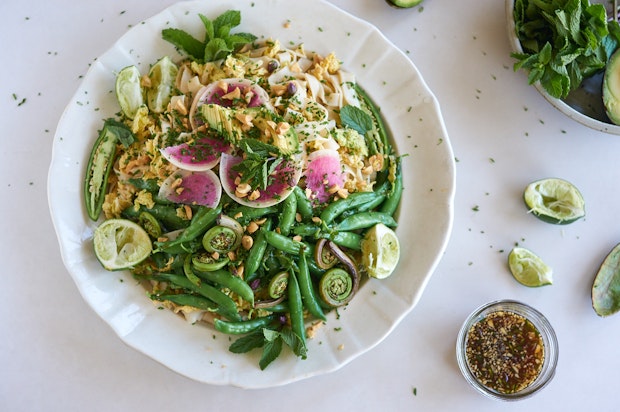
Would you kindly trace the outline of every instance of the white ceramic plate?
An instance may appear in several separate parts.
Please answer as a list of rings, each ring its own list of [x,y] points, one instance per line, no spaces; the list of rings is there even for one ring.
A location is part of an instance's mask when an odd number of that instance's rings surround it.
[[[410,60],[390,43],[376,28],[321,0],[294,2],[286,0],[237,1],[234,8],[241,11],[242,24],[235,30],[295,43],[304,42],[306,49],[326,55],[334,50],[346,69],[357,74],[359,82],[380,106],[400,153],[408,153],[403,165],[405,190],[401,206],[400,225],[397,232],[402,244],[402,256],[397,272],[385,280],[369,280],[347,307],[329,315],[328,323],[308,345],[309,359],[299,360],[287,350],[263,372],[258,368],[259,350],[245,355],[235,355],[228,351],[230,340],[207,326],[189,324],[169,311],[158,310],[128,273],[104,271],[92,252],[92,233],[95,225],[86,215],[81,192],[85,165],[103,119],[113,116],[118,110],[113,91],[115,75],[121,68],[135,63],[145,73],[150,65],[164,55],[179,58],[172,46],[161,39],[161,29],[168,27],[182,28],[201,38],[204,34],[198,12],[213,18],[231,8],[229,0],[178,3],[133,28],[93,64],[59,122],[55,138],[48,182],[49,203],[64,262],[84,298],[126,343],[177,372],[201,382],[252,388],[276,386],[336,370],[382,341],[417,303],[445,249],[452,226],[455,183],[454,158],[437,101]]]
[[[570,118],[584,125],[596,130],[616,135],[620,135],[620,126],[612,123],[606,114],[602,98],[602,92],[603,72],[583,81],[580,87],[570,92],[568,96],[563,99],[559,99],[552,96],[543,88],[539,81],[533,85],[538,91],[547,101],[561,112]],[[511,46],[513,52],[520,53],[524,53],[521,44],[516,34],[514,15],[514,8],[515,0],[505,0],[505,6],[508,35]],[[608,15],[612,15],[609,10],[614,8],[612,2],[605,0],[591,0],[590,3],[604,3],[608,11]]]

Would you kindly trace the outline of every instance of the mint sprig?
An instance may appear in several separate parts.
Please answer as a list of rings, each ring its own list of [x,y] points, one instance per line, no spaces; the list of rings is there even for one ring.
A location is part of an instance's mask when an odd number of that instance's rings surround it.
[[[234,10],[228,10],[213,20],[202,14],[198,14],[205,28],[205,37],[203,41],[197,39],[182,29],[174,28],[169,28],[162,30],[162,38],[172,44],[189,57],[194,60],[201,63],[223,59],[236,50],[246,44],[253,42],[257,37],[249,33],[231,33],[232,29],[240,25],[241,21],[241,16],[240,11]]]
[[[607,62],[620,43],[620,27],[616,21],[608,22],[604,6],[600,4],[590,4],[588,0],[515,0],[514,13],[516,32],[524,52],[511,54],[517,61],[514,65],[514,70],[524,69],[528,71],[528,84],[539,83],[553,97],[564,98],[581,84],[584,79],[595,74],[604,68]]]

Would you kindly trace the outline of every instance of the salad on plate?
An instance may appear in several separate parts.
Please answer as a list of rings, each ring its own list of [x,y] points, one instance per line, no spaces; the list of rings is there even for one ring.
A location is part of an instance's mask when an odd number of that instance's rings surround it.
[[[116,77],[115,91],[119,107],[118,117],[105,119],[89,158],[84,184],[84,202],[89,217],[98,223],[93,235],[94,253],[107,270],[130,270],[156,305],[176,312],[192,323],[205,322],[223,333],[240,336],[230,345],[231,352],[242,353],[261,348],[260,368],[265,369],[287,345],[298,357],[307,358],[306,340],[326,322],[326,313],[342,307],[354,298],[365,276],[381,279],[390,275],[397,266],[401,247],[394,231],[402,189],[401,156],[395,152],[377,107],[333,53],[325,56],[306,50],[303,44],[285,45],[274,39],[259,39],[251,34],[233,31],[241,22],[240,11],[230,10],[213,19],[199,14],[206,30],[202,41],[179,29],[165,28],[161,35],[186,56],[178,62],[164,55],[143,74],[136,65],[121,69]]]

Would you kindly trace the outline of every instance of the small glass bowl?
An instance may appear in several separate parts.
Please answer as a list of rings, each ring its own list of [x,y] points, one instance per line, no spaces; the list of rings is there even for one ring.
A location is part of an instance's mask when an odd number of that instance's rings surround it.
[[[548,320],[539,312],[533,308],[521,302],[510,300],[500,300],[485,304],[477,309],[466,319],[459,332],[456,344],[456,352],[458,365],[465,379],[477,390],[490,398],[507,401],[513,401],[526,398],[537,392],[548,384],[554,375],[558,359],[559,348],[556,335]],[[488,387],[479,382],[471,370],[467,360],[466,351],[468,340],[468,333],[472,326],[494,312],[510,312],[523,317],[530,321],[539,332],[543,342],[544,350],[544,358],[542,368],[536,379],[526,387],[514,393],[503,393]]]

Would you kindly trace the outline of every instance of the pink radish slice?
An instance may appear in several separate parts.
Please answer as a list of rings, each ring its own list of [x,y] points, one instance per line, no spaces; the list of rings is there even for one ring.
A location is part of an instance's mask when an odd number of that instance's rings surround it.
[[[219,173],[223,189],[233,200],[242,205],[256,208],[272,206],[279,203],[288,197],[299,181],[301,174],[301,168],[298,163],[292,160],[283,161],[276,169],[273,175],[273,183],[268,186],[265,190],[259,189],[260,196],[255,200],[249,200],[247,196],[243,197],[237,197],[235,181],[239,173],[232,168],[241,162],[243,158],[225,153],[221,157]]]
[[[226,107],[233,107],[234,100],[224,99],[222,98],[225,94],[233,92],[237,89],[241,89],[242,96],[241,99],[245,102],[243,94],[244,89],[250,89],[252,93],[250,101],[244,104],[244,107],[255,107],[264,106],[273,111],[269,96],[263,88],[249,80],[237,78],[219,80],[201,88],[196,94],[193,100],[189,115],[190,123],[194,129],[198,128],[204,124],[201,119],[195,117],[197,111],[200,106],[204,104],[215,104]],[[226,92],[221,87],[222,83],[227,83],[227,88]]]
[[[159,196],[167,199],[175,203],[194,205],[200,205],[213,208],[218,204],[221,198],[221,184],[216,174],[212,170],[200,171],[195,171],[179,170],[165,179],[160,188]]]
[[[344,184],[344,176],[338,152],[334,150],[327,149],[323,149],[312,153],[308,158],[308,165],[305,172],[306,178],[305,183],[307,189],[310,189],[311,193],[310,197],[313,202],[325,203],[333,194],[329,193],[329,190],[336,185],[341,189]]]
[[[202,137],[190,144],[186,143],[161,149],[161,153],[167,160],[178,168],[190,171],[203,171],[211,169],[219,162],[221,154],[231,150],[231,146],[227,143],[220,139],[211,137]]]

